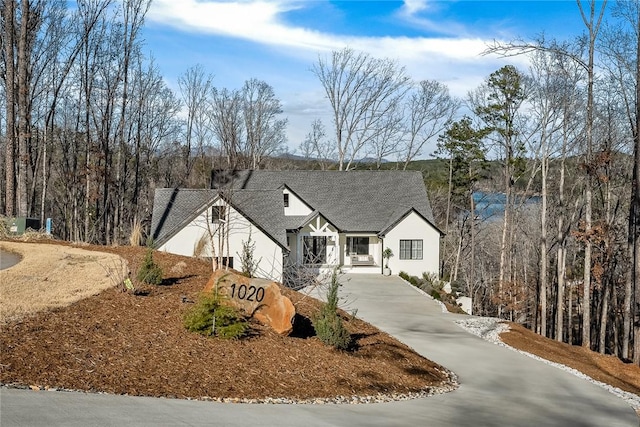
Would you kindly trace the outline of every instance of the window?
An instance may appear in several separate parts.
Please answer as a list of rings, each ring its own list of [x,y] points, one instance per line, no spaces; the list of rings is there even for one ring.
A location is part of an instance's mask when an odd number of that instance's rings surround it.
[[[219,269],[221,267],[235,268],[234,267],[233,257],[216,257],[216,261],[218,265]],[[210,257],[205,258],[210,261],[213,259]]]
[[[351,255],[355,254],[360,255],[369,255],[369,237],[347,237],[347,245],[348,253]]]
[[[212,212],[211,219],[212,223],[223,221],[226,219],[226,213],[225,206],[212,206]]]
[[[234,268],[233,261],[233,257],[218,257],[217,261],[218,261],[219,266],[224,266],[230,268]]]
[[[289,207],[289,194],[285,193],[284,195],[283,193],[284,199],[284,207]]]
[[[400,259],[411,260],[419,260],[423,259],[423,240],[400,240]]]
[[[303,258],[305,264],[326,264],[326,256],[327,238],[324,236],[303,236]]]

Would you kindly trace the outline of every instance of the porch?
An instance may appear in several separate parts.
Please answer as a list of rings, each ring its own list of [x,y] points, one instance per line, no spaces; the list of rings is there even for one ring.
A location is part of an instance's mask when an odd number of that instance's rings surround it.
[[[382,267],[378,265],[349,265],[342,267],[343,272],[347,273],[358,274],[382,274]]]
[[[345,271],[361,273],[381,273],[382,269],[382,263],[381,249],[382,243],[378,236],[371,234],[346,234],[340,236],[341,262]]]

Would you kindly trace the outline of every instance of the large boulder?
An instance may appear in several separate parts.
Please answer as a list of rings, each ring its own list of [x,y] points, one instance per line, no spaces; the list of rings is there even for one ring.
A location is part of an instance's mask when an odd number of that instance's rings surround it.
[[[284,335],[290,334],[293,329],[293,320],[296,313],[292,301],[281,293],[280,287],[277,283],[264,279],[246,277],[233,272],[220,269],[212,274],[204,289],[205,292],[212,292],[217,286],[217,291],[226,296],[228,303],[236,307],[250,317],[254,318],[259,322],[268,326],[278,333]]]

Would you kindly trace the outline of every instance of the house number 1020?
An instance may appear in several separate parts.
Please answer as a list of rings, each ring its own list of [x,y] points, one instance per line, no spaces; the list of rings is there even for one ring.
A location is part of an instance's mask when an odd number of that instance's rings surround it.
[[[262,302],[265,293],[264,288],[260,287],[256,288],[255,286],[251,285],[247,287],[246,285],[242,284],[238,287],[235,283],[230,286],[231,290],[231,298],[237,298],[239,299],[254,302],[252,301]]]

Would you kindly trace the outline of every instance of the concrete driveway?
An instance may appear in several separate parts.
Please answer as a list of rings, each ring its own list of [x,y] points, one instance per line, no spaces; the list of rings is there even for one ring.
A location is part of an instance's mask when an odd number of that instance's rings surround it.
[[[231,404],[63,392],[35,392],[24,390],[0,389],[0,423],[1,427],[62,425],[69,426],[242,426],[253,425],[276,426],[574,426],[638,426],[638,417],[626,403],[603,389],[563,371],[504,348],[486,342],[466,332],[453,323],[458,316],[441,312],[440,306],[397,278],[377,275],[348,275],[341,292],[348,302],[347,310],[357,309],[357,315],[401,340],[426,357],[445,366],[458,374],[461,385],[455,392],[409,401],[359,405],[263,405]]]

